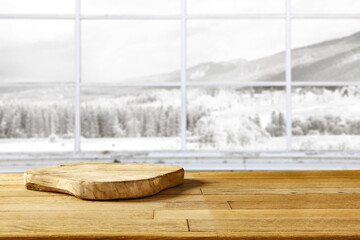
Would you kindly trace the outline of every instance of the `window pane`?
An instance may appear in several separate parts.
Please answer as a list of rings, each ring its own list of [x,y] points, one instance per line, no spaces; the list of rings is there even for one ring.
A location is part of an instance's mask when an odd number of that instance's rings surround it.
[[[0,0],[0,14],[53,14],[70,13],[74,13],[75,4],[73,0]]]
[[[251,88],[192,88],[187,91],[188,100],[187,125],[188,149],[195,150],[209,149],[215,150],[285,150],[286,146],[286,124],[284,111],[285,107],[285,92],[284,88],[255,87]]]
[[[188,81],[275,81],[285,81],[285,58],[284,51],[285,45],[284,20],[193,20],[188,22]]]
[[[292,77],[293,81],[314,81],[319,82],[323,81],[332,82],[340,82],[359,81],[360,71],[359,65],[360,63],[360,20],[293,20],[293,33],[292,42],[294,49],[292,53]]]
[[[180,91],[176,88],[82,88],[81,120],[82,144],[82,150],[95,151],[101,150],[118,151],[147,150],[180,150]]]
[[[0,20],[0,82],[55,82],[74,81],[75,71],[74,28],[74,22],[70,20]]]
[[[72,151],[74,147],[73,132],[74,134],[74,109],[73,105],[74,97],[73,98],[74,88],[0,88],[0,152],[33,152],[62,151]]]
[[[83,22],[82,53],[82,77],[83,81],[96,82],[110,82],[127,81],[150,82],[180,81],[180,22],[172,20],[93,20]]]
[[[285,10],[285,0],[270,0],[272,1],[266,0],[188,0],[187,3],[188,9],[188,13],[193,14],[232,14],[243,13],[247,14],[258,13],[283,13]]]
[[[297,150],[334,150],[338,151],[349,150],[360,150],[360,86],[349,86],[347,87],[298,87],[293,89],[292,103],[293,107],[292,118],[293,148]]]
[[[82,0],[82,4],[81,8],[83,13],[88,14],[176,14],[180,12],[180,0]]]
[[[293,13],[322,13],[326,14],[333,13],[352,13],[357,14],[355,13],[360,13],[360,1],[358,0],[317,0],[316,1],[312,0],[292,0],[292,9]]]

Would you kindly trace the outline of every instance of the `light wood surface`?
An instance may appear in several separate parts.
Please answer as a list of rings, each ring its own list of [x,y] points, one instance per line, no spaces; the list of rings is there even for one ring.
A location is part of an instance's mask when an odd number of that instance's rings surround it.
[[[108,163],[70,163],[66,164],[28,170],[24,173],[25,185],[29,190],[47,191],[58,192],[70,194],[82,199],[95,200],[102,200],[125,199],[144,197],[153,195],[165,189],[176,186],[184,182],[184,169],[178,166],[147,164]],[[9,181],[9,185],[14,184],[14,181]]]
[[[23,174],[0,174],[0,239],[155,239],[260,239],[265,240],[280,239],[284,240],[305,239],[329,239],[333,240],[360,239],[360,171],[298,171],[296,172],[223,172],[213,173],[203,172],[185,173],[184,184],[164,190],[158,194],[145,198],[126,200],[96,201],[87,201],[65,194],[50,192],[30,191],[23,187]]]

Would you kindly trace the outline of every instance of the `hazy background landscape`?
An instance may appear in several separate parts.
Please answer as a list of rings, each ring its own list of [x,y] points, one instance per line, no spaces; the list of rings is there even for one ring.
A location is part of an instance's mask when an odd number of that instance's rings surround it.
[[[192,150],[232,150],[236,151],[257,150],[286,150],[286,96],[284,87],[221,87],[221,82],[285,82],[285,21],[276,19],[256,20],[192,20],[188,22],[187,82],[218,82],[220,87],[187,87],[187,149]],[[292,82],[317,83],[316,87],[292,87],[292,129],[294,150],[359,150],[360,142],[360,87],[346,85],[360,80],[360,43],[359,20],[292,20]],[[181,96],[180,88],[166,87],[81,87],[81,148],[88,151],[149,150],[180,150],[180,138]],[[176,20],[153,21],[149,20],[92,20],[83,22],[82,51],[82,82],[180,82],[180,22]],[[21,142],[21,151],[72,151],[74,144],[74,89],[70,87],[46,88],[12,88],[0,87],[0,152],[18,151]],[[73,82],[75,77],[73,25],[72,20],[8,20],[0,20],[1,37],[0,42],[0,83],[45,82]],[[344,84],[336,87],[326,86],[334,82]]]

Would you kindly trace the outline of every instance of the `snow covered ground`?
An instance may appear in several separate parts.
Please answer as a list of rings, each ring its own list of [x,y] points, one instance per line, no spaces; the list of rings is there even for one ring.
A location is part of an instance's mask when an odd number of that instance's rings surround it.
[[[20,152],[18,153],[25,152],[68,152],[74,150],[74,139],[59,139],[55,142],[51,142],[48,138],[23,138],[21,139],[0,139],[0,152]]]
[[[314,150],[337,151],[360,151],[360,136],[356,135],[313,135],[311,136],[293,136],[292,145],[293,150],[298,150],[302,151],[309,150]]]
[[[81,139],[81,151],[137,151],[142,150],[146,151],[159,150],[180,150],[180,138],[172,137],[167,138],[109,138]],[[32,138],[30,139],[27,138],[23,139],[0,139],[0,152],[65,152],[74,150],[74,139],[58,139],[54,142],[50,142],[49,139],[41,138]]]
[[[179,151],[181,143],[180,138],[172,137],[167,138],[113,138],[81,139],[81,151],[151,151],[155,150],[172,151]],[[356,151],[360,150],[360,136],[342,135],[340,136],[336,135],[328,136],[292,136],[293,150],[305,151],[312,150],[337,151]],[[74,150],[74,139],[59,139],[55,142],[51,142],[47,139],[0,139],[0,152],[69,152]],[[237,146],[229,146],[223,145],[218,148],[207,146],[200,146],[198,142],[188,142],[187,147],[188,150],[217,150],[246,151],[282,151],[286,150],[286,137],[272,137],[266,141],[253,144],[245,147]]]
[[[81,144],[81,150],[86,151],[137,151],[142,150],[146,151],[157,150],[180,150],[181,142],[180,137],[150,137],[148,138],[112,138],[82,139]]]

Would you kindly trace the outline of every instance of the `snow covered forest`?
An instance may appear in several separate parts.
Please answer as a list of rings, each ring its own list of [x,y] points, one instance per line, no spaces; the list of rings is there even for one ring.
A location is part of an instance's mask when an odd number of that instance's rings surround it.
[[[286,142],[285,90],[281,87],[211,88],[192,87],[187,90],[187,135],[188,149],[193,150],[203,149],[234,150],[285,150]],[[120,141],[123,148],[143,150],[139,141],[122,141],[128,139],[138,139],[145,145],[160,139],[169,149],[178,149],[180,134],[180,90],[175,88],[99,88],[86,88],[82,91],[81,114],[81,132],[83,141],[92,140],[106,151],[109,145],[116,146]],[[360,125],[360,87],[295,87],[293,91],[292,129],[294,148],[299,150],[320,149],[328,150],[357,149],[359,145]],[[74,111],[73,98],[67,97],[45,101],[46,96],[57,95],[63,90],[46,89],[41,92],[34,92],[34,96],[44,94],[39,100],[27,98],[34,89],[0,94],[0,139],[24,141],[28,139],[55,142],[74,138]]]
[[[46,138],[52,135],[57,135],[66,138],[72,138],[74,130],[74,112],[71,104],[69,103],[61,104],[63,103],[41,103],[39,102],[35,104],[24,101],[16,101],[0,102],[0,138]]]

